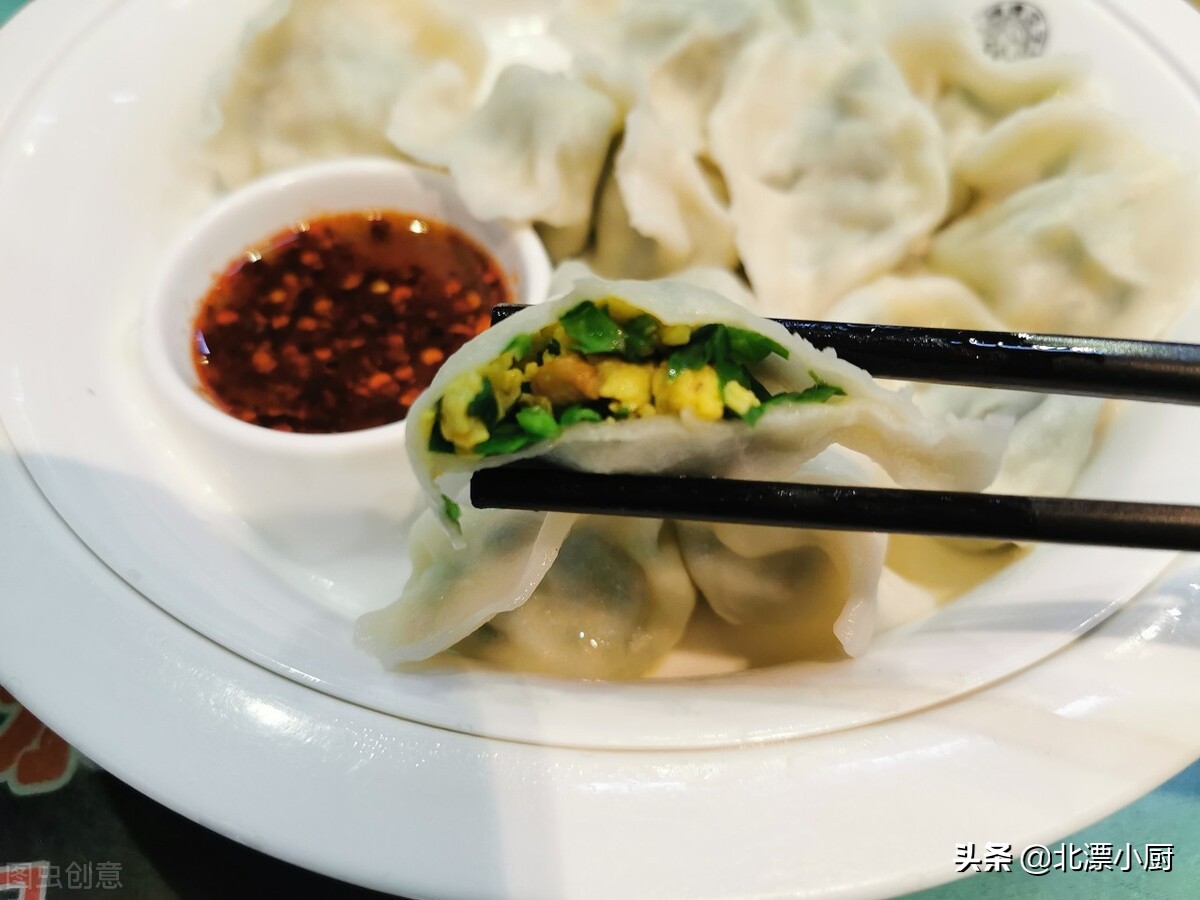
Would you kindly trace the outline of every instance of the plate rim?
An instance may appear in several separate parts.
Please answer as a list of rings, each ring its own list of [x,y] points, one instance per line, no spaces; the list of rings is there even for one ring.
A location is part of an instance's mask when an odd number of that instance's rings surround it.
[[[16,498],[21,529],[9,524],[11,565],[6,565],[0,582],[12,588],[18,574],[45,589],[47,603],[21,604],[10,590],[0,593],[0,604],[22,628],[0,628],[0,678],[53,727],[121,779],[214,830],[298,864],[374,888],[450,897],[450,889],[426,879],[400,880],[378,867],[353,871],[343,855],[326,852],[308,856],[294,831],[290,841],[269,827],[271,816],[249,804],[231,812],[238,784],[222,780],[221,765],[202,751],[231,737],[207,734],[210,725],[221,724],[247,747],[259,746],[258,774],[285,789],[312,775],[335,742],[330,723],[381,740],[377,760],[412,761],[414,746],[425,752],[457,752],[473,762],[499,755],[527,756],[531,751],[398,720],[336,700],[260,668],[191,631],[129,587],[90,554],[44,500],[4,436],[0,435],[0,490]],[[995,708],[1018,702],[1022,710],[1066,717],[1057,707],[1064,681],[1084,675],[1101,659],[1129,674],[1154,675],[1173,653],[1161,633],[1126,651],[1120,650],[1140,633],[1157,596],[1150,590],[1084,638],[1043,663],[1000,684],[907,721],[869,727],[871,739],[887,740],[887,732],[919,731],[937,734],[948,726],[979,740],[976,750],[1001,743],[986,725]],[[94,697],[111,696],[114,685],[143,701],[128,704],[141,715],[155,708],[170,716],[150,732],[140,765],[127,756],[128,747],[102,710],[88,710],[79,695],[61,693],[62,674],[88,660],[89,638],[97,638],[121,668],[94,672],[87,693]],[[1200,749],[1200,714],[1185,734],[1188,717],[1174,718],[1172,734],[1163,729],[1154,748],[1138,747],[1143,775],[1061,818],[1049,830],[1064,832],[1116,808],[1188,764]],[[57,39],[90,4],[79,0],[39,0],[0,32],[0,58],[31,58],[41,51],[52,53]],[[1177,715],[1180,703],[1200,710],[1200,691],[1175,683],[1170,694],[1113,693],[1107,705],[1079,711],[1074,720],[1095,724],[1147,724],[1141,710],[1147,701]],[[53,630],[54,614],[68,611],[70,592],[82,588],[108,599],[109,627],[100,634],[65,636]],[[925,858],[894,879],[830,887],[845,897],[926,887],[952,878],[952,847],[946,847],[944,873]],[[648,754],[683,767],[710,756],[736,768],[737,756],[792,765],[806,740],[749,750]],[[587,752],[541,748],[531,765],[544,774],[568,759],[618,756],[606,751]],[[32,555],[13,551],[21,547],[51,547],[66,554],[63,565],[47,572],[37,568]],[[1200,582],[1200,557],[1189,556],[1176,565],[1175,580]],[[337,772],[318,780],[323,798],[338,805]],[[168,685],[145,679],[146,663],[180,677]],[[369,767],[341,774],[359,785],[380,773]],[[0,108],[9,105],[18,87],[0,79]],[[199,768],[198,783],[177,777],[185,759]],[[1078,785],[1063,783],[1057,789],[1080,800]],[[281,762],[268,751],[281,748],[295,754]],[[1191,604],[1191,626],[1200,618],[1200,604]],[[1153,748],[1157,765],[1146,766],[1145,750]],[[1096,685],[1085,678],[1075,688],[1095,691]],[[165,727],[186,720],[191,729]],[[215,693],[201,696],[197,683]],[[848,741],[860,745],[862,733]],[[410,776],[408,788],[420,790]]]
[[[306,639],[288,641],[290,655],[280,655],[278,634],[332,633],[329,628],[343,629],[347,621],[323,604],[266,603],[282,592],[268,589],[278,584],[277,578],[251,580],[250,593],[259,592],[261,602],[218,604],[204,591],[189,593],[186,601],[176,599],[186,594],[189,582],[197,581],[194,568],[179,569],[189,555],[173,556],[175,548],[197,534],[171,531],[172,540],[154,546],[165,554],[141,551],[146,560],[134,556],[144,535],[123,527],[110,528],[108,511],[116,505],[140,503],[139,488],[134,494],[71,475],[71,466],[57,462],[55,454],[40,452],[39,422],[45,423],[41,393],[51,394],[50,384],[34,365],[26,404],[19,401],[22,366],[17,364],[9,381],[14,391],[0,398],[10,433],[25,455],[25,464],[63,517],[112,568],[179,619],[256,662],[273,666],[308,684],[318,683],[332,694],[422,722],[514,740],[580,746],[643,749],[740,744],[749,741],[785,739],[807,733],[845,728],[913,711],[917,707],[945,701],[949,695],[978,688],[982,682],[1025,665],[1092,625],[1100,615],[1072,619],[1049,631],[1053,643],[1043,640],[1034,652],[1028,635],[1007,634],[1007,650],[991,633],[983,648],[997,655],[980,668],[961,664],[962,646],[957,640],[942,640],[942,653],[926,642],[915,648],[906,637],[922,631],[924,640],[935,642],[940,629],[970,613],[981,593],[994,597],[1000,590],[996,579],[933,618],[906,630],[905,647],[897,641],[879,640],[872,659],[837,668],[837,679],[865,671],[865,681],[873,687],[881,682],[872,673],[890,665],[908,674],[894,699],[847,704],[847,708],[833,715],[818,696],[810,711],[795,703],[792,709],[809,714],[751,716],[761,705],[738,703],[739,714],[722,722],[723,711],[732,707],[724,700],[728,690],[744,683],[760,688],[783,675],[762,670],[725,677],[713,691],[688,691],[688,679],[639,684],[634,692],[621,685],[580,685],[546,682],[533,676],[488,676],[488,703],[484,708],[477,703],[478,687],[469,674],[452,673],[440,679],[436,673],[418,683],[416,690],[396,691],[394,678],[376,667],[373,659],[350,651],[351,641],[338,633],[333,647]],[[1125,576],[1115,592],[1106,591],[1107,581],[1088,593],[1102,599],[1106,613],[1153,578],[1164,554],[1156,554],[1152,569],[1136,564],[1133,573],[1126,573],[1126,559],[1118,566],[1098,566],[1106,577],[1119,568]],[[1045,580],[1047,558],[1038,554],[1007,570],[1000,578],[1015,580],[1006,593],[1034,601],[1050,580]],[[29,96],[13,129],[21,129],[39,121],[43,102],[68,104],[73,81],[47,77]],[[1092,563],[1073,559],[1086,552],[1102,563],[1110,556],[1097,548],[1057,548],[1051,570],[1065,568],[1061,555],[1066,554],[1066,569],[1077,565],[1080,571],[1090,571]],[[123,390],[135,387],[138,395],[149,385],[126,383],[124,378],[99,391],[102,399],[89,401],[85,412],[93,416],[98,409],[112,410],[103,398],[122,395]],[[151,505],[163,525],[174,525],[172,507],[196,498],[179,497],[172,490],[159,492],[170,503]],[[5,159],[14,189],[21,184],[22,154],[27,147],[6,145]],[[52,441],[62,441],[63,461],[76,460],[73,429],[51,428]],[[691,718],[662,725],[661,700],[673,703],[683,693],[687,702],[675,705]],[[110,65],[108,54],[97,54],[96,42],[83,42],[73,51],[92,64]],[[57,184],[58,168],[47,171],[45,165],[32,173],[40,189]],[[243,598],[240,569],[237,578],[224,577],[222,594]],[[72,145],[63,153],[61,143],[46,148],[59,166],[74,160]],[[536,721],[530,724],[524,713],[531,699],[545,698]],[[113,10],[150,15],[153,6],[128,3]],[[124,15],[108,27],[137,25],[133,15]],[[319,654],[329,653],[336,658],[332,669],[321,667]],[[837,689],[806,677],[814,692]],[[202,516],[194,524],[223,526],[227,523]],[[606,703],[613,708],[607,718],[595,712],[597,704]],[[79,60],[67,58],[67,68],[79,78]],[[153,24],[169,28],[175,22],[158,16],[151,19]],[[13,199],[36,204],[36,196],[27,193]],[[591,708],[585,717],[577,716],[578,701]],[[277,615],[285,615],[291,628],[279,629]],[[1052,591],[1079,586],[1069,580],[1053,587]],[[1043,583],[1028,570],[1040,563]],[[112,463],[113,440],[95,442],[106,446]],[[78,489],[85,499],[80,506],[70,489]],[[240,550],[237,541],[214,549]],[[18,360],[23,364],[29,360],[12,344]],[[903,660],[891,659],[891,652],[899,646]],[[97,82],[107,90],[113,88],[106,76]],[[80,111],[73,106],[71,115],[62,117],[66,124]],[[151,427],[171,424],[146,419]],[[181,435],[171,430],[172,443],[178,443]],[[500,16],[508,15],[510,5],[500,7]],[[529,6],[529,1],[509,0],[519,6]],[[100,92],[93,103],[102,102],[107,95]],[[915,666],[904,663],[915,658],[923,662]],[[240,27],[239,21],[224,17],[232,26]],[[1036,635],[1040,640],[1048,636],[1045,628]],[[94,393],[86,381],[77,386]],[[37,273],[20,269],[23,278]],[[146,412],[138,402],[139,419]],[[191,517],[184,517],[183,525],[191,525]],[[46,359],[48,354],[39,352],[35,358]],[[130,474],[118,465],[113,471]],[[181,570],[191,577],[179,579]],[[156,478],[149,486],[161,486]],[[321,618],[309,619],[310,611]],[[957,677],[968,671],[970,678]],[[258,576],[252,567],[247,574]],[[134,543],[123,537],[128,532]],[[1184,95],[1190,105],[1194,98]],[[131,482],[140,486],[140,477]],[[230,615],[230,606],[239,611]],[[148,457],[143,462],[159,462]],[[1024,578],[1017,587],[1015,579]],[[254,611],[268,609],[263,615]]]

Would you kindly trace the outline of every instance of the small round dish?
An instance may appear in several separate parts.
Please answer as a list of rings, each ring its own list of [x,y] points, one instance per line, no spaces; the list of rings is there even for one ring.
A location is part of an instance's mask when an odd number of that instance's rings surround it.
[[[203,395],[192,357],[193,325],[200,304],[221,270],[275,233],[315,217],[370,210],[401,211],[448,225],[470,238],[493,258],[507,278],[510,296],[518,303],[535,303],[545,299],[551,267],[542,244],[530,228],[499,221],[484,222],[472,216],[447,176],[384,159],[354,158],[318,163],[270,175],[228,195],[194,223],[171,249],[146,301],[139,334],[148,380],[166,414],[218,477],[237,505],[277,524],[267,539],[303,557],[308,543],[323,541],[323,536],[289,524],[311,520],[310,512],[344,519],[361,515],[398,508],[408,499],[380,489],[392,482],[396,461],[404,452],[404,420],[355,431],[326,434],[287,433],[241,421],[218,408]]]

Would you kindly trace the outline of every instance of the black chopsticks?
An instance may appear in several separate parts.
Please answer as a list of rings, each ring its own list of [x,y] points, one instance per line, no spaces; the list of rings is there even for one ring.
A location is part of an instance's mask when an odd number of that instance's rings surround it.
[[[841,530],[876,531],[980,538],[1004,541],[1028,541],[1200,551],[1200,508],[1181,505],[750,481],[672,476],[601,475],[518,463],[474,473],[471,482],[471,502],[475,507],[521,509]]]
[[[820,348],[832,347],[840,357],[877,377],[1064,394],[1113,397],[1147,401],[1200,404],[1200,346],[1191,344],[1052,335],[777,319],[785,328]],[[524,308],[519,305],[499,305],[492,310],[493,324]]]
[[[991,539],[1200,551],[1200,507],[1170,504],[766,482],[671,476],[593,474],[553,468],[541,463],[517,463],[474,473],[470,501],[478,508],[508,508],[840,530],[878,531]],[[1200,346],[1187,344],[840,323],[779,320],[791,331],[880,377],[1200,405]],[[494,322],[521,308],[508,306],[493,310]]]

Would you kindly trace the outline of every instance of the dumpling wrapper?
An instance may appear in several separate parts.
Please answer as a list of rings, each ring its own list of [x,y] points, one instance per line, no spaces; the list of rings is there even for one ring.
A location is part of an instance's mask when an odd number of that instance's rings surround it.
[[[456,652],[514,669],[579,678],[630,678],[645,674],[680,641],[695,606],[696,590],[683,564],[673,526],[660,520],[583,516],[577,520],[549,571],[526,601],[511,611],[500,613],[455,646]]]
[[[713,292],[680,282],[613,282],[583,277],[560,299],[526,309],[472,340],[448,361],[409,413],[408,453],[433,508],[418,522],[413,541],[414,575],[395,604],[360,619],[358,638],[389,665],[424,659],[459,642],[495,616],[521,609],[543,582],[580,517],[507,511],[479,511],[464,502],[456,536],[446,517],[442,494],[460,495],[450,483],[482,468],[537,456],[575,468],[599,472],[672,472],[750,477],[789,477],[805,462],[835,442],[868,454],[902,484],[968,489],[984,486],[995,473],[1007,426],[1003,421],[936,422],[922,415],[909,398],[877,386],[868,375]],[[774,357],[755,367],[755,374],[770,390],[803,389],[813,384],[812,373],[847,392],[834,403],[773,406],[753,427],[740,421],[707,422],[667,415],[569,426],[557,437],[512,454],[486,458],[430,452],[428,426],[446,386],[463,373],[477,371],[497,358],[516,336],[536,333],[582,301],[617,297],[669,324],[726,324],[765,335],[789,349],[790,359]],[[638,659],[639,666],[666,650],[675,626],[648,629],[659,637],[646,657],[632,652],[639,632],[608,617],[601,590],[588,621],[608,621],[606,633],[627,634],[626,648],[608,661]],[[496,627],[511,647],[549,633],[551,644],[562,644],[562,628],[540,622],[542,601],[533,610],[504,618]],[[656,546],[671,571],[674,561],[656,529],[656,541],[622,545],[630,556],[640,560]],[[645,621],[676,623],[667,610],[683,610],[682,588],[667,588],[668,604]],[[481,654],[489,654],[481,636],[470,645]],[[651,527],[629,522],[628,533]],[[546,598],[560,589],[547,587]]]
[[[535,457],[582,471],[718,475],[737,470],[738,477],[785,477],[830,444],[838,443],[875,459],[897,482],[914,486],[968,490],[981,488],[992,480],[1002,451],[1008,422],[990,419],[984,422],[935,421],[922,414],[909,397],[876,384],[867,373],[839,359],[831,350],[820,351],[782,327],[711,291],[681,282],[581,280],[564,297],[525,309],[474,338],[447,361],[409,412],[406,441],[410,460],[435,510],[442,510],[442,494],[457,495],[453,480],[461,484],[472,471]],[[428,432],[445,388],[463,373],[478,371],[501,355],[513,338],[538,332],[581,302],[615,296],[671,325],[727,324],[767,336],[789,350],[789,360],[772,355],[754,370],[770,391],[801,391],[813,385],[812,374],[846,392],[831,402],[772,406],[753,427],[738,419],[704,423],[689,416],[666,415],[571,425],[556,436],[513,454],[488,457],[431,452]]]
[[[818,32],[802,37],[773,33],[762,36],[737,59],[725,90],[709,120],[712,154],[728,185],[738,250],[763,314],[817,317],[846,292],[898,265],[930,234],[946,212],[949,196],[949,177],[939,127],[928,109],[912,96],[897,68],[878,47],[847,44],[828,33]]]
[[[604,181],[598,201],[595,222],[595,245],[588,260],[601,275],[647,278],[671,274],[686,268],[700,266],[735,267],[737,260],[733,226],[719,173],[674,136],[647,105],[638,105],[629,113],[610,177]]]
[[[977,33],[960,20],[939,18],[911,23],[896,29],[887,38],[888,52],[903,73],[912,92],[933,111],[945,136],[948,161],[954,166],[995,125],[1014,112],[1053,98],[1081,90],[1085,69],[1079,61],[1062,56],[1005,62],[994,61],[982,53]]]
[[[819,654],[829,646],[831,634],[849,657],[864,653],[874,633],[876,600],[888,539],[881,533],[837,531],[680,521],[676,523],[684,560],[691,578],[714,612],[730,624],[745,629],[772,631],[769,642],[777,654],[786,647],[785,657],[793,659]],[[848,455],[832,447],[808,463],[788,481],[816,484],[870,484],[874,479]]]
[[[1064,496],[1071,489],[1093,450],[1104,400],[1099,398],[1059,395],[940,384],[914,384],[912,393],[917,404],[930,415],[980,419],[1000,415],[1012,417],[1014,424],[997,477],[985,490],[1002,494]],[[1012,328],[999,320],[982,300],[963,284],[948,277],[925,274],[905,278],[889,276],[857,290],[834,307],[830,314],[842,321],[1008,332]]]
[[[459,103],[476,89],[488,55],[480,33],[468,22],[447,12],[431,0],[340,0],[287,0],[272,5],[249,29],[236,63],[218,87],[204,152],[223,188],[232,188],[264,173],[310,161],[354,154],[395,154],[385,134],[395,99],[406,86],[426,78],[430,67],[436,67],[443,89],[436,97],[443,102]],[[426,102],[424,116],[437,115],[431,103]]]
[[[437,123],[432,132],[407,125],[424,113],[417,103],[394,112],[388,134],[396,148],[422,163],[447,168],[471,213],[480,218],[543,222],[559,228],[577,228],[591,217],[593,199],[611,140],[619,128],[618,108],[607,95],[569,76],[515,64],[503,70],[485,103],[458,121]]]

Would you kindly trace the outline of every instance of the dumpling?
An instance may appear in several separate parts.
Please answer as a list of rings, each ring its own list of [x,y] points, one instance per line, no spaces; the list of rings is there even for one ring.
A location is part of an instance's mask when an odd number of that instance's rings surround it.
[[[471,539],[462,546],[455,546],[435,515],[428,511],[415,523],[408,542],[413,571],[399,601],[361,617],[356,627],[356,638],[363,647],[377,655],[387,666],[427,659],[462,639],[498,614],[511,611],[526,601],[550,568],[578,516],[511,511],[482,511],[469,508],[462,510],[459,526]]]
[[[552,31],[572,53],[574,72],[609,93],[626,112],[643,103],[662,119],[667,130],[693,150],[702,149],[708,115],[722,88],[726,66],[748,40],[767,27],[777,27],[785,22],[773,2],[711,0],[573,0],[551,23]]]
[[[1194,179],[1143,145],[1129,127],[1105,111],[1071,100],[1053,100],[1014,114],[983,137],[960,162],[959,177],[974,199],[966,214],[936,237],[926,264],[932,269],[958,278],[970,285],[1011,329],[1146,337],[1158,333],[1172,318],[1200,271],[1193,254],[1180,252],[1179,238],[1200,226],[1200,196]]]
[[[572,529],[553,565],[523,606],[498,615],[453,648],[459,653],[514,669],[580,678],[632,678],[646,673],[679,643],[695,606],[696,592],[682,561],[672,526],[659,520],[582,516]]]
[[[590,220],[595,192],[610,143],[619,126],[617,107],[605,94],[577,80],[523,65],[513,65],[503,70],[484,104],[435,140],[407,133],[398,119],[388,133],[397,148],[421,162],[448,169],[471,212],[479,218],[542,222],[558,228],[577,228]]]
[[[1069,174],[1090,174],[1118,170],[1133,173],[1162,165],[1140,141],[1130,127],[1105,110],[1074,97],[1047,101],[1014,113],[990,130],[960,157],[955,176],[971,194],[973,211],[992,205],[1020,190],[1045,180]]]
[[[952,166],[993,126],[1016,111],[1081,88],[1085,69],[1075,60],[1058,56],[1041,59],[1001,62],[992,61],[981,52],[978,36],[962,21],[941,19],[910,24],[894,31],[887,39],[889,54],[898,65],[913,93],[933,111],[946,138],[945,150]]]
[[[465,549],[456,549],[435,519],[427,514],[414,529],[411,547],[414,571],[399,601],[359,618],[355,639],[389,668],[421,661],[452,648],[461,654],[516,669],[579,678],[631,678],[645,673],[676,645],[694,609],[696,592],[684,567],[672,528],[661,521],[466,509],[461,523],[470,540]]]
[[[444,86],[440,98],[471,95],[479,81],[488,55],[483,39],[470,23],[446,12],[431,0],[344,0],[335,4],[322,0],[289,0],[274,5],[250,30],[238,59],[217,96],[204,154],[224,188],[234,187],[262,173],[309,161],[351,154],[395,154],[385,134],[395,97],[409,82],[424,78],[430,67],[435,67]],[[433,105],[427,103],[425,115],[436,115]]]
[[[930,270],[957,278],[972,288],[1011,330],[1119,336],[1153,336],[1169,322],[1195,277],[1195,255],[1179,252],[1180,235],[1194,233],[1195,212],[1186,184],[1168,170],[1131,173],[1115,170],[1091,174],[1070,173],[1034,184],[979,212],[962,218],[936,236],[927,260]]]
[[[689,285],[717,294],[746,308],[753,306],[753,298],[747,284],[731,271],[723,268],[707,266],[698,266],[682,270],[673,274],[669,280]],[[572,259],[558,264],[552,273],[548,288],[548,296],[559,297],[571,291],[577,282],[596,278],[597,274],[584,260]]]
[[[595,230],[595,246],[588,259],[598,273],[611,277],[638,278],[656,277],[694,266],[733,267],[737,261],[733,227],[721,174],[694,149],[679,141],[648,105],[638,105],[629,114],[610,178],[605,181],[598,203]]]
[[[445,498],[456,495],[455,481],[481,468],[533,457],[592,472],[726,474],[735,477],[785,477],[834,442],[872,457],[899,482],[934,487],[978,488],[990,482],[1003,444],[1005,424],[994,420],[972,423],[932,421],[921,414],[908,398],[875,384],[869,375],[714,293],[677,282],[611,282],[583,279],[563,298],[526,309],[469,342],[446,364],[410,411],[407,438],[410,459],[434,506],[448,511]]]
[[[708,158],[707,118],[723,87],[726,69],[746,40],[764,26],[770,4],[752,3],[658,2],[631,4],[577,3],[555,21],[555,29],[573,51],[575,74],[607,91],[627,115],[610,176],[604,180],[598,204],[591,264],[599,272],[610,277],[656,277],[697,265],[735,266],[737,256],[722,178]]]
[[[818,317],[844,293],[898,265],[935,228],[947,209],[949,181],[938,125],[928,110],[912,96],[895,66],[879,48],[846,44],[826,32],[807,35],[766,34],[740,55],[709,121],[713,157],[728,183],[737,247],[763,314]]]
[[[984,420],[990,416],[1006,416],[1015,421],[997,477],[986,490],[998,493],[1061,496],[1069,491],[1082,470],[1094,446],[1103,400],[1098,398],[1041,394],[942,384],[914,384],[913,399],[927,414]],[[851,293],[830,312],[835,320],[991,331],[1011,331],[1013,327],[1001,321],[973,292],[956,280],[937,275],[917,275],[905,278],[889,276]]]
[[[856,656],[864,652],[874,632],[876,596],[888,540],[884,534],[766,527],[723,523],[677,522],[684,562],[694,583],[716,614],[732,625],[751,630],[768,629],[775,632],[770,643],[787,658],[795,659],[822,654],[829,646],[831,635],[847,655]],[[867,484],[872,478],[844,454],[831,447],[788,480],[816,484]]]
[[[830,321],[888,324],[892,325],[998,331],[1008,330],[979,297],[962,283],[949,277],[919,273],[907,276],[889,275],[861,287],[847,295],[829,310]]]
[[[414,574],[397,602],[360,620],[359,639],[389,665],[423,659],[474,635],[459,648],[467,654],[545,671],[607,677],[645,671],[678,641],[694,600],[693,577],[724,615],[760,625],[778,614],[742,592],[721,590],[716,569],[738,556],[747,570],[757,566],[738,529],[692,529],[684,538],[691,561],[686,569],[671,527],[655,521],[475,510],[452,482],[481,468],[535,456],[594,472],[678,472],[736,477],[787,477],[834,442],[865,453],[903,484],[977,488],[992,478],[1003,443],[1004,422],[936,422],[923,416],[907,397],[886,391],[863,373],[717,294],[682,282],[611,282],[583,277],[561,299],[528,308],[472,340],[448,362],[410,412],[407,449],[435,510],[421,519],[413,543]],[[870,583],[882,551],[866,537],[789,534],[771,540],[778,553],[827,582],[827,572],[844,572],[847,580],[820,609],[810,603],[787,618],[793,626],[819,628],[833,603],[837,636],[855,653],[869,634]]]
[[[1062,496],[1068,493],[1082,471],[1094,447],[1104,399],[1098,398],[932,384],[921,386],[914,394],[917,404],[931,415],[953,415],[968,418],[982,418],[999,415],[1011,417],[1014,423],[999,473],[987,490],[995,493],[1025,495]]]

